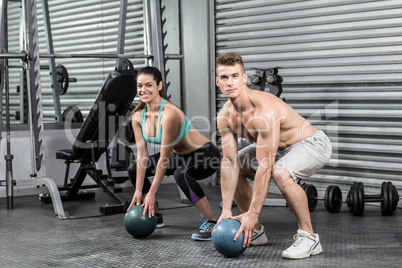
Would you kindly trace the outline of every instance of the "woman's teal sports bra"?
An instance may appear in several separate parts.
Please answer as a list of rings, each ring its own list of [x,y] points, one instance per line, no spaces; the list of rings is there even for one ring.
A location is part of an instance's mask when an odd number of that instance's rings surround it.
[[[158,117],[157,128],[157,135],[154,137],[147,137],[144,131],[145,120],[146,114],[146,105],[142,111],[142,119],[141,123],[142,129],[142,134],[145,140],[148,142],[154,143],[161,144],[162,140],[162,131],[160,127],[160,123],[162,107],[166,101],[167,100],[162,98],[160,105]],[[190,131],[192,127],[191,123],[185,115],[185,118],[183,124],[179,127],[176,142],[180,141],[187,136]]]

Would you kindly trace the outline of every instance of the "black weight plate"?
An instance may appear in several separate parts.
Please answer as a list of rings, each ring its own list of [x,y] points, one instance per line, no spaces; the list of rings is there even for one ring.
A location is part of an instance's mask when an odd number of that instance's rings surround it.
[[[393,209],[393,186],[391,182],[389,182],[387,183],[388,189],[388,197],[389,197],[388,199],[389,201],[387,209],[390,216],[391,215],[392,215],[394,210]]]
[[[362,210],[361,214],[363,215],[364,207],[365,209],[364,195],[365,195],[364,191],[364,187],[362,182],[359,183],[360,190],[359,192],[360,196],[359,196],[361,204]]]
[[[70,105],[63,111],[62,116],[63,122],[74,123],[81,123],[85,120],[83,120],[83,116],[78,106]]]
[[[354,193],[354,202],[355,200],[353,211],[353,215],[356,216],[362,216],[364,211],[364,188],[363,183],[359,182],[356,187]]]
[[[337,213],[341,210],[342,206],[343,198],[341,189],[337,186],[334,186],[333,191],[333,195],[331,200],[332,200],[333,213]]]
[[[328,211],[331,213],[338,213],[340,210],[342,206],[342,193],[339,187],[337,186],[331,186],[331,187],[327,189],[328,193],[328,196],[326,193],[326,195],[328,199],[327,201],[328,205],[327,211]]]
[[[394,187],[390,181],[389,183],[392,187],[392,211],[395,211],[397,207],[399,200],[399,196],[398,192],[395,187],[395,185]]]
[[[346,201],[350,212],[353,213],[354,209],[354,203],[356,202],[354,198],[354,194],[355,190],[357,187],[357,182],[354,182],[351,187],[348,193],[348,195]]]
[[[332,210],[331,203],[329,202],[330,200],[329,194],[333,186],[331,185],[329,186],[328,186],[325,192],[324,197],[324,204],[327,211],[331,212]]]
[[[382,197],[381,206],[381,211],[382,215],[387,216],[389,216],[389,204],[391,200],[389,198],[389,193],[388,184],[385,182],[382,183],[381,192],[381,199]]]
[[[352,189],[350,189],[347,196],[346,201],[347,205],[349,209],[350,210],[348,211],[352,213],[353,211],[353,207],[352,205],[354,201],[353,198],[353,193]]]
[[[354,216],[356,210],[358,199],[357,193],[358,183],[356,182],[354,182],[351,188],[351,201],[352,199],[351,206],[351,210],[350,210],[353,214]]]
[[[305,188],[304,189],[307,197],[309,210],[310,212],[314,211],[317,205],[317,199],[316,199],[318,195],[315,186],[310,184],[306,184]]]
[[[353,209],[352,210],[353,215],[356,216],[358,215],[359,211],[358,212],[359,207],[358,192],[357,188],[358,187],[354,188],[352,192],[353,200],[354,202],[352,204]]]
[[[59,95],[63,95],[67,92],[69,85],[69,77],[67,69],[62,65],[57,65],[56,68],[57,78],[60,89]]]
[[[352,211],[353,215],[356,215],[358,208],[358,195],[357,191],[358,187],[358,183],[356,182],[352,184],[353,188],[353,189],[350,190],[352,191],[351,194],[353,203],[352,201],[351,206],[352,208],[351,213]]]

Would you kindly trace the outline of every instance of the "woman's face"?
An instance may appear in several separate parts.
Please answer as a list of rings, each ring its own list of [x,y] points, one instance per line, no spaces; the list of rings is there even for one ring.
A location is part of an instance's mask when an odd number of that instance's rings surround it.
[[[145,103],[150,103],[156,101],[154,100],[159,100],[160,97],[159,92],[162,88],[162,82],[159,83],[159,86],[156,82],[156,81],[152,75],[151,75],[142,74],[137,77],[137,93],[140,99]]]

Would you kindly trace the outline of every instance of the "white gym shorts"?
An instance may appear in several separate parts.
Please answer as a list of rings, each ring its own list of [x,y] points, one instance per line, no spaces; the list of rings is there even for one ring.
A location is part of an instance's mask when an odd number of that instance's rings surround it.
[[[330,141],[326,134],[323,131],[319,130],[310,137],[292,145],[282,151],[278,151],[276,156],[275,163],[280,165],[288,171],[293,179],[297,182],[300,179],[305,179],[311,176],[327,164],[331,157],[332,153],[332,146]],[[258,162],[256,158],[256,143],[253,143],[240,150],[238,153],[239,166],[247,165],[256,171],[258,168]],[[255,173],[251,173],[246,177],[253,180]]]

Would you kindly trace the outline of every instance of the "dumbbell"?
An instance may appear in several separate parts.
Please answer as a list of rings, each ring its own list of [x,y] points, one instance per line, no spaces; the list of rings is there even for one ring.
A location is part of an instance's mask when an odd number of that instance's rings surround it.
[[[383,182],[381,188],[381,195],[364,195],[364,187],[362,182],[354,182],[352,185],[347,197],[346,202],[349,208],[349,211],[355,216],[362,216],[364,211],[364,206],[366,202],[381,202],[381,211],[382,215],[387,216],[391,216],[396,209],[399,199],[399,195],[396,189],[391,182]]]
[[[320,197],[318,197],[317,191],[315,186],[311,184],[303,184],[301,186],[305,192],[307,197],[309,210],[310,212],[314,211],[316,207],[319,200],[324,200],[324,204],[327,211],[331,213],[338,213],[340,210],[342,206],[342,193],[339,187],[334,185],[332,185],[328,186],[325,192],[324,198]]]

